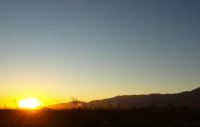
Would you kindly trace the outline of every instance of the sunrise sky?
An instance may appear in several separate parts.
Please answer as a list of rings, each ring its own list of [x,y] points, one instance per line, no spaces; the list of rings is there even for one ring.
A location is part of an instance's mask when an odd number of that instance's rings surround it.
[[[113,97],[119,95],[145,94],[154,93],[174,93],[191,90],[200,86],[200,0],[0,0],[0,106],[14,106],[13,99],[19,100],[31,97],[36,98],[43,103],[51,104],[69,102],[71,97],[75,97],[83,101],[88,101]]]

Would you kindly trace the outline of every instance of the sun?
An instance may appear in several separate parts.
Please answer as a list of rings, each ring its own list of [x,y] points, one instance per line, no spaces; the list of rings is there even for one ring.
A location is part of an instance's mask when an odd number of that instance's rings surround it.
[[[32,98],[28,98],[24,100],[21,100],[19,104],[20,108],[23,108],[34,109],[38,106],[42,105],[41,104],[37,99]]]

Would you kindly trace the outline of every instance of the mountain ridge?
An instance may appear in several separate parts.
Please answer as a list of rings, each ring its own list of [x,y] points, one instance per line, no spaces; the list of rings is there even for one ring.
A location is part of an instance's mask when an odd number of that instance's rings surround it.
[[[153,97],[149,94],[144,94],[140,95],[119,95],[111,98],[107,98],[100,100],[93,100],[87,103],[82,101],[83,105],[92,106],[89,104],[93,103],[92,107],[111,108],[130,108],[134,106],[135,107],[146,107],[150,106],[153,102]],[[180,106],[199,107],[200,105],[200,87],[197,88],[190,91],[185,91],[178,93],[168,94],[170,93],[164,94],[156,93],[154,98],[155,102],[155,106],[168,106],[169,103],[173,105],[174,106]],[[63,103],[52,105],[50,105],[50,108],[55,109],[68,109],[75,108],[75,104],[73,102],[69,102],[67,103]]]

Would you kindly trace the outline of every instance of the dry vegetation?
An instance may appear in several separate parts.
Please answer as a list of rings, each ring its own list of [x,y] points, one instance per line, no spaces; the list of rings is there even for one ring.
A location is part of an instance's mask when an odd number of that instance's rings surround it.
[[[156,127],[154,126],[161,127],[200,127],[200,110],[189,110],[179,109],[175,110],[165,109],[159,109],[153,110],[148,108],[144,109],[140,109],[132,108],[134,109],[122,110],[115,109],[109,110],[102,109],[88,110],[79,109],[65,110],[0,110],[0,126],[5,127],[65,127],[63,126],[70,127]]]

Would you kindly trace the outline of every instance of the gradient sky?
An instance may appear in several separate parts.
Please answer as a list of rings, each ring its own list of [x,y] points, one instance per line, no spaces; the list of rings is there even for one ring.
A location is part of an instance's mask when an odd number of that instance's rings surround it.
[[[31,0],[0,0],[0,106],[12,104],[12,99],[20,100],[24,98],[31,97],[37,98],[44,103],[53,103],[68,102],[72,96],[86,102],[94,100],[113,97],[119,95],[145,94],[154,93],[174,93],[191,90],[200,86],[200,0]]]

